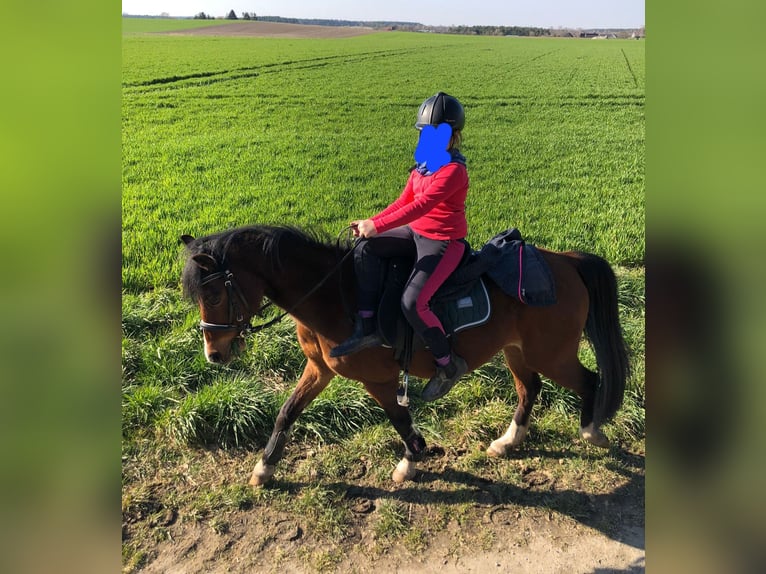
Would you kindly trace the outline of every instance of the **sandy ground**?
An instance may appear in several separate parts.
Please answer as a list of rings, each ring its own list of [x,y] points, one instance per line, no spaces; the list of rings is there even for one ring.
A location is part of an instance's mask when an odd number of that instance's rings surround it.
[[[440,459],[435,455],[418,481],[384,488],[362,484],[364,477],[349,481],[345,488],[352,516],[346,526],[335,537],[316,532],[312,518],[295,511],[286,512],[269,505],[233,511],[224,515],[213,514],[199,521],[189,517],[189,508],[174,509],[172,496],[197,486],[166,480],[154,482],[148,516],[124,515],[123,539],[141,540],[147,558],[140,573],[235,573],[312,574],[326,572],[349,574],[388,572],[403,574],[480,574],[489,573],[552,574],[639,574],[645,572],[644,491],[643,455],[626,454],[622,460],[622,473],[596,491],[588,492],[590,480],[581,482],[585,492],[576,491],[568,475],[556,479],[536,467],[545,461],[529,462],[530,470],[514,485],[489,481],[473,474],[439,469]],[[408,533],[391,540],[377,537],[376,528],[382,506],[393,499],[408,507]],[[217,456],[216,468],[207,471],[242,477],[248,466],[244,457]],[[431,529],[435,516],[452,504],[458,512],[444,524]],[[277,490],[310,487],[310,483],[277,482]],[[225,527],[214,527],[215,519],[223,519]],[[136,528],[148,522],[150,528]]]
[[[311,574],[324,571],[346,574],[386,572],[401,574],[474,574],[497,573],[548,574],[605,574],[612,573],[639,574],[645,572],[644,532],[642,527],[628,526],[614,538],[570,520],[549,519],[541,516],[526,516],[511,523],[485,526],[483,532],[492,531],[491,543],[477,539],[471,534],[472,528],[453,522],[443,531],[434,536],[425,550],[419,551],[400,545],[380,551],[366,532],[359,532],[354,542],[347,540],[336,548],[324,548],[343,556],[322,567],[322,549],[307,551],[303,528],[287,519],[267,526],[259,518],[250,516],[236,522],[228,533],[222,535],[203,524],[188,524],[174,530],[173,540],[158,545],[158,557],[149,563],[141,572],[174,574],[248,572]],[[271,532],[264,537],[264,530]]]

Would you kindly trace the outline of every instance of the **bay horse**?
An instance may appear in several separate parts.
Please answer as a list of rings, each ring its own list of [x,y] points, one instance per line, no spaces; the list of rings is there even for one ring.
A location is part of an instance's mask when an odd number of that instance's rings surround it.
[[[292,227],[259,225],[234,229],[196,239],[183,235],[187,257],[182,278],[184,295],[199,306],[205,356],[209,362],[224,364],[245,347],[244,334],[253,329],[250,320],[258,315],[265,297],[292,317],[297,325],[297,339],[308,362],[294,390],[280,409],[272,434],[249,480],[254,487],[271,479],[285,448],[289,429],[303,410],[323,391],[335,374],[359,381],[382,408],[404,442],[404,455],[391,476],[396,483],[415,477],[415,463],[423,457],[426,441],[413,423],[409,409],[397,403],[400,367],[391,349],[379,347],[332,359],[329,351],[349,336],[353,326],[349,312],[355,302],[351,246],[320,239],[316,234]],[[540,374],[577,393],[581,399],[580,435],[594,445],[607,448],[610,443],[600,428],[620,408],[630,367],[619,322],[616,278],[609,264],[599,256],[577,252],[557,252],[540,249],[555,279],[557,302],[551,306],[531,307],[506,294],[491,281],[486,281],[493,313],[487,323],[453,334],[453,348],[468,364],[469,372],[491,360],[501,350],[513,377],[519,402],[506,433],[492,442],[486,451],[489,456],[503,456],[522,443],[528,430],[531,410],[542,385]],[[414,352],[409,369],[414,376],[429,379],[436,368],[429,350]],[[584,367],[577,357],[583,331],[594,348],[599,374]]]

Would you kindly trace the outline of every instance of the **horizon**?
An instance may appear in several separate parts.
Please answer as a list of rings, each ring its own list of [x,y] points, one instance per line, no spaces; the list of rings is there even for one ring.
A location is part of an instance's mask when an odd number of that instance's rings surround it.
[[[312,20],[332,22],[334,21],[347,22],[399,24],[406,25],[418,25],[428,27],[457,27],[461,26],[470,27],[492,26],[503,27],[535,28],[546,29],[565,29],[588,30],[634,30],[646,28],[644,24],[637,26],[620,27],[614,26],[603,27],[591,26],[586,27],[580,26],[538,26],[511,24],[477,24],[469,25],[465,24],[439,25],[427,24],[420,22],[400,20],[356,20],[340,18],[326,18],[298,17],[267,14],[261,16],[257,14],[257,19],[266,18],[277,18],[303,20]],[[121,17],[136,18],[179,19],[194,19],[194,15],[132,14],[123,12]],[[221,20],[226,19],[226,14],[220,16],[209,14],[214,20]],[[242,12],[237,13],[238,20],[242,18]]]
[[[352,0],[326,0],[320,5],[304,0],[263,0],[251,3],[247,0],[122,0],[122,14],[132,16],[190,18],[201,12],[222,19],[233,9],[239,18],[245,12],[271,17],[323,20],[337,20],[367,22],[413,23],[433,27],[468,26],[510,26],[550,29],[574,28],[609,29],[636,29],[645,27],[645,0],[626,0],[616,3],[612,0],[538,0],[534,2],[518,2],[513,4],[492,0],[478,0],[468,4],[454,0],[422,0],[416,4],[408,0],[389,0],[385,3],[359,3]]]

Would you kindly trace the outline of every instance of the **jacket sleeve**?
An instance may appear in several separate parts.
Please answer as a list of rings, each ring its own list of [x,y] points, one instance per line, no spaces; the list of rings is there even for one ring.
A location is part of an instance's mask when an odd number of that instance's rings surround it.
[[[457,168],[457,164],[449,164],[431,176],[432,181],[425,192],[415,197],[412,188],[412,175],[405,191],[396,202],[377,215],[372,218],[378,233],[408,224],[424,215],[459,189],[462,178],[461,173]],[[409,201],[402,201],[409,188]]]
[[[412,176],[411,174],[402,192],[398,198],[381,212],[371,218],[375,222],[377,218],[384,217],[400,209],[412,201],[414,196],[412,180]],[[376,223],[376,229],[379,233],[378,225]]]

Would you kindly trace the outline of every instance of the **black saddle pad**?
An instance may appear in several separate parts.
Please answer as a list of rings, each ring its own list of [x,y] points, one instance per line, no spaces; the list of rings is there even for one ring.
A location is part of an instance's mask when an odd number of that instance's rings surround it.
[[[458,285],[448,282],[438,290],[431,302],[431,308],[440,320],[448,336],[459,331],[484,324],[489,320],[491,309],[489,295],[483,278],[477,277],[467,283]],[[400,258],[393,258],[388,261],[383,291],[377,312],[379,332],[386,346],[393,347],[399,352],[408,338],[412,339],[412,329],[402,313],[401,302],[403,291],[412,269],[413,260]],[[414,348],[423,348],[423,341],[413,340]]]

